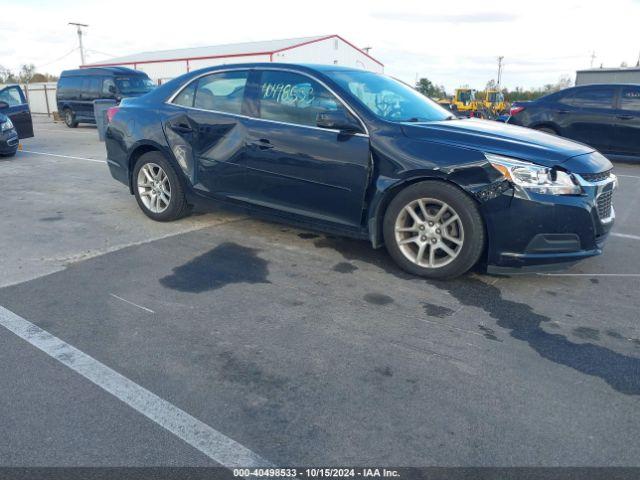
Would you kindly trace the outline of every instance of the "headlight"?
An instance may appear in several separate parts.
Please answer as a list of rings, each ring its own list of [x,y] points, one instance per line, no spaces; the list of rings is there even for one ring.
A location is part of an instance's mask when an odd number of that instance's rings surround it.
[[[553,168],[545,167],[511,158],[493,154],[485,153],[484,155],[494,168],[502,173],[505,178],[514,184],[532,192],[543,194],[566,195],[574,195],[582,193],[582,189],[574,180],[573,176],[569,173]]]
[[[0,131],[5,132],[3,131],[9,130],[14,128],[14,126],[11,120],[12,119],[6,118],[8,119],[4,122],[0,124]]]

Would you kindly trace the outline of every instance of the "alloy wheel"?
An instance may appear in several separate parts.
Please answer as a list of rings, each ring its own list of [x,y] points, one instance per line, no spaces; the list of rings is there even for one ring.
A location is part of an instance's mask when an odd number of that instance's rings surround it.
[[[404,207],[398,215],[395,224],[395,239],[400,250],[405,257],[413,263],[424,268],[439,268],[449,264],[459,255],[464,243],[464,231],[461,219],[457,213],[448,203],[432,198],[421,198],[411,202]]]
[[[169,206],[171,199],[171,187],[169,178],[164,170],[158,165],[154,163],[145,163],[138,172],[137,181],[139,197],[146,208],[156,214],[164,212]]]

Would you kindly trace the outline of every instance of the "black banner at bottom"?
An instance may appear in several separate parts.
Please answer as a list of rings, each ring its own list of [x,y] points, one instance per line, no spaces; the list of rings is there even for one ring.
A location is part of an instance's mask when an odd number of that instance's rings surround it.
[[[120,467],[60,467],[56,468],[34,467],[0,467],[0,480],[190,480],[219,480],[245,478],[294,479],[317,479],[321,478],[344,479],[362,478],[369,479],[382,479],[469,480],[640,480],[640,467],[528,467],[524,468],[512,467],[507,468],[439,467],[412,468],[404,467],[304,467],[253,468],[230,469],[219,467],[142,467],[138,468]]]

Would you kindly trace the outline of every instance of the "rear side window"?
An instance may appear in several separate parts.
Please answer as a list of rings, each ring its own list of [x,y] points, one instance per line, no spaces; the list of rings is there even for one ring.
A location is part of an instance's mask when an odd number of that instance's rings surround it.
[[[307,126],[317,126],[317,114],[344,108],[342,104],[321,84],[306,76],[290,72],[264,70],[261,75],[261,81],[259,93],[260,103],[260,118],[270,120]]]
[[[201,109],[228,113],[239,114],[242,112],[242,108],[248,76],[248,71],[235,71],[212,74],[201,78],[197,81],[193,103],[193,107]],[[189,106],[189,95],[193,94],[189,85],[173,102]]]
[[[16,87],[10,87],[0,91],[0,101],[6,102],[10,106],[15,106],[20,105],[24,103],[20,90]]]
[[[197,84],[197,80],[191,83],[186,87],[177,95],[173,101],[173,103],[178,105],[190,107],[194,107],[194,101],[196,88]]]
[[[75,93],[81,89],[83,77],[64,77],[60,79],[58,84],[59,94],[66,94]]]
[[[571,98],[571,103],[574,107],[583,108],[612,109],[614,94],[614,88],[608,87],[601,87],[599,88],[587,88],[578,90],[574,92]]]
[[[623,87],[621,95],[621,109],[626,110],[636,111],[640,111],[640,88],[636,87]]]

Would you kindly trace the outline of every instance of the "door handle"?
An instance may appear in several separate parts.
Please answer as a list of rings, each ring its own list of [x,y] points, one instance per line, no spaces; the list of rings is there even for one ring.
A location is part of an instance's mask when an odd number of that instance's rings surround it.
[[[560,114],[566,114],[570,112],[567,110],[557,110],[557,113]]]
[[[253,144],[256,146],[261,150],[266,150],[274,148],[274,147],[268,139],[260,139],[256,142]]]
[[[187,124],[183,123],[180,123],[176,124],[170,124],[170,128],[177,133],[187,134],[189,133],[193,133],[193,129]]]
[[[618,115],[617,118],[623,120],[630,120],[634,118],[634,116],[632,115]]]

